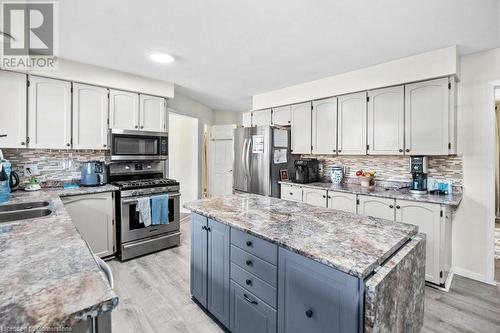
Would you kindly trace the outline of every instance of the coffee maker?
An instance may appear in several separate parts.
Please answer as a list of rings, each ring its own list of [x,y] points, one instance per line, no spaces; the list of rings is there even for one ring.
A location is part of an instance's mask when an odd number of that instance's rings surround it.
[[[428,158],[425,156],[410,156],[410,171],[412,174],[412,183],[410,187],[410,193],[415,194],[427,194],[427,184],[428,162]]]
[[[299,159],[294,162],[295,168],[295,182],[300,183],[310,183],[315,182],[319,180],[319,161],[316,159]]]

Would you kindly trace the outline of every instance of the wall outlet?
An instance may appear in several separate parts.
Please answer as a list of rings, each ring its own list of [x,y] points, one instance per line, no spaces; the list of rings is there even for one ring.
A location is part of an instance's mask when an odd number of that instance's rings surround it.
[[[34,164],[27,164],[25,165],[24,166],[24,176],[27,177],[40,175],[40,173],[38,169],[38,165]]]

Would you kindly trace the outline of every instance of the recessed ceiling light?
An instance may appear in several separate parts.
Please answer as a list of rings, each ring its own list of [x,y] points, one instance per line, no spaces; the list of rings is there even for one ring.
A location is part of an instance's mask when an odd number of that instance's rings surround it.
[[[161,63],[171,63],[175,61],[175,60],[173,56],[169,54],[157,52],[155,52],[150,54],[150,59],[156,62]]]

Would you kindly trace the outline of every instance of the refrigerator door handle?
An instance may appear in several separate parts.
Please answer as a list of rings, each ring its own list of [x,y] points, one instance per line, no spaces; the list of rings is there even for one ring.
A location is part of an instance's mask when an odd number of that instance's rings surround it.
[[[245,166],[246,160],[246,149],[247,139],[245,138],[243,143],[243,147],[241,153],[241,164],[243,169],[243,173],[245,177],[246,178],[247,178],[246,165]]]
[[[247,170],[248,178],[251,178],[251,170],[250,166],[251,152],[252,138],[248,139],[248,142],[246,154],[246,166]]]

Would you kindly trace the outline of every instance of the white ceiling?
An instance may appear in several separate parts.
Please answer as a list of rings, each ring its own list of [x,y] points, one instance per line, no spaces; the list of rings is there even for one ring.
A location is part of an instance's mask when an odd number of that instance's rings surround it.
[[[176,83],[176,90],[215,109],[238,111],[250,109],[252,95],[332,75],[447,46],[458,45],[462,55],[500,46],[497,0],[356,0],[273,0],[269,1],[217,0],[60,0],[61,19],[60,40],[61,57],[169,81]],[[175,63],[167,65],[153,64],[147,57],[149,52],[158,50],[170,53],[178,59]]]

